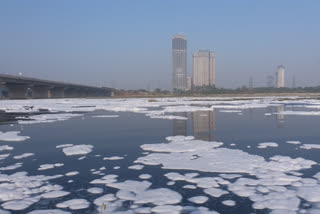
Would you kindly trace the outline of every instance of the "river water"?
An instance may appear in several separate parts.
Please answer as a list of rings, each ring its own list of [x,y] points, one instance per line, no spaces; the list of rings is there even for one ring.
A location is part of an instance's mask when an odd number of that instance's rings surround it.
[[[241,213],[320,213],[320,162],[319,149],[320,101],[316,99],[292,97],[288,98],[274,97],[240,99],[236,98],[196,98],[122,99],[96,100],[79,99],[1,101],[0,150],[0,213],[174,213],[224,213],[228,214]]]

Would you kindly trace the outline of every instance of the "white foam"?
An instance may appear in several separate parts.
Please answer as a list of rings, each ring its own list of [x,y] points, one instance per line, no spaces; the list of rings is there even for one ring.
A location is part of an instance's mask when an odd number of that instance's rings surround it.
[[[46,210],[35,210],[27,213],[30,214],[71,214],[70,212],[61,210],[59,209],[50,209]]]
[[[91,117],[95,118],[116,118],[120,116],[118,115],[95,115]]]
[[[282,111],[274,114],[290,115],[296,115],[311,116],[318,116],[320,115],[320,111]]]
[[[273,142],[267,142],[263,143],[259,143],[258,148],[263,149],[269,147],[278,147],[278,144]]]
[[[104,191],[103,190],[102,188],[95,187],[87,189],[88,192],[94,194],[100,194]]]
[[[54,164],[47,164],[39,165],[41,166],[37,169],[40,170],[45,170],[52,169],[58,167],[60,167],[64,165],[63,163],[58,163]]]
[[[286,141],[286,143],[291,144],[297,145],[302,143],[299,141]]]
[[[65,191],[57,190],[58,191],[53,191],[46,193],[42,194],[41,197],[46,198],[57,198],[65,196],[70,194],[70,193]]]
[[[62,145],[57,145],[56,148],[61,148],[70,147],[74,145],[72,144],[60,144]]]
[[[197,196],[187,199],[191,202],[198,204],[202,204],[208,201],[208,197],[204,196]]]
[[[4,167],[0,167],[0,171],[14,170],[18,168],[22,167],[23,163],[15,163],[15,164]]]
[[[2,145],[4,146],[0,146],[0,151],[10,151],[14,149],[13,147],[6,145]]]
[[[111,157],[104,157],[103,160],[120,160],[125,158],[118,156],[113,156]]]
[[[312,149],[320,149],[320,144],[304,144],[300,146],[300,148],[309,150]]]
[[[150,115],[149,117],[153,119],[161,119],[176,120],[189,120],[187,119],[189,118],[180,116],[168,115]]]
[[[139,165],[134,165],[127,167],[130,169],[136,170],[140,170],[144,168],[144,167],[145,166],[141,165],[137,164]]]
[[[56,114],[57,113],[53,114],[47,114],[33,115],[28,117],[29,120],[19,120],[18,123],[21,124],[32,124],[43,123],[47,123],[59,121],[64,121],[74,117],[81,116],[83,115],[79,114],[65,113],[60,113]]]
[[[153,212],[156,213],[164,213],[179,214],[180,212],[183,208],[182,206],[166,205],[159,205],[161,206],[156,206],[150,210]]]
[[[93,146],[91,145],[87,145],[83,144],[81,145],[76,145],[64,148],[63,149],[63,153],[64,151],[65,155],[69,156],[76,155],[85,155],[91,152],[92,152]]]
[[[232,200],[226,200],[221,202],[223,203],[223,204],[227,206],[235,206],[236,204],[236,202]]]
[[[8,154],[1,154],[0,156],[0,160],[3,160],[10,156],[10,153],[6,153]]]
[[[58,203],[56,206],[59,208],[68,208],[72,210],[76,210],[85,209],[89,207],[90,205],[90,204],[87,200],[83,199],[71,199],[73,200],[64,201],[66,202]]]
[[[213,197],[217,197],[215,198],[221,197],[221,196],[229,193],[230,192],[217,188],[207,188],[209,189],[206,189],[203,191],[207,194],[212,196]]]
[[[90,182],[92,184],[107,184],[117,182],[117,177],[119,176],[112,174],[108,174],[110,175],[106,175],[99,179],[96,179]]]
[[[30,138],[29,136],[19,136],[20,132],[21,131],[15,131],[5,132],[1,132],[0,130],[0,141],[14,141],[18,142],[19,141],[24,141]]]
[[[219,176],[226,179],[232,179],[242,177],[242,175],[238,174],[220,174]]]
[[[20,159],[29,157],[34,155],[34,153],[23,153],[25,154],[15,156],[12,158],[16,159]]]
[[[65,174],[67,176],[74,176],[79,174],[79,172],[77,171],[72,171]]]
[[[138,178],[143,179],[150,179],[152,176],[149,174],[142,174],[138,176],[140,177]]]
[[[198,188],[194,185],[184,185],[183,188],[188,189],[195,189]]]

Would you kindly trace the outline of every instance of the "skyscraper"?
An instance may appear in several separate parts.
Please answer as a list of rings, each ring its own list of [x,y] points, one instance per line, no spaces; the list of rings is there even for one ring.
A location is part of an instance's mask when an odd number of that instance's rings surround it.
[[[186,37],[178,35],[173,37],[172,42],[172,48],[173,52],[172,54],[173,64],[173,69],[172,86],[173,90],[186,90],[187,86],[187,41]]]
[[[281,65],[279,67],[278,65],[277,78],[277,88],[281,88],[285,87],[285,67]]]
[[[201,50],[196,52],[193,54],[193,86],[197,87],[206,86],[214,86],[215,84],[215,54],[213,51],[205,50]]]

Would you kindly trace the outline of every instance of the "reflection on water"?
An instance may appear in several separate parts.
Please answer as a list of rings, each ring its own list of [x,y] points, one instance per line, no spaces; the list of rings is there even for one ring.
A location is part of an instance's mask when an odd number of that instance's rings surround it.
[[[192,115],[192,127],[195,138],[207,141],[214,141],[215,139],[214,130],[215,132],[215,112],[214,110],[212,111],[203,111],[193,112]],[[186,136],[187,134],[187,120],[173,120],[173,136],[179,135],[183,135]],[[175,116],[178,116],[187,117],[187,113],[176,113]]]
[[[277,127],[280,127],[278,128],[284,127],[284,115],[282,114],[278,114],[283,111],[284,111],[284,107],[282,104],[281,106],[277,106],[277,114],[278,112],[277,117]]]
[[[187,134],[187,120],[173,120],[173,136],[180,135],[186,136]],[[178,113],[174,113],[174,116],[187,117],[187,113],[185,112],[182,112]]]

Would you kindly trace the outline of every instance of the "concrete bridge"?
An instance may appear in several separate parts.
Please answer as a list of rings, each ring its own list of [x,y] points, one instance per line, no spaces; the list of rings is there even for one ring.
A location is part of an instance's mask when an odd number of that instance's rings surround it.
[[[48,98],[71,98],[94,97],[108,97],[112,96],[112,89],[104,87],[96,87],[69,83],[54,81],[32,78],[2,74],[0,74],[0,86],[6,89],[3,90],[2,97],[13,99],[26,99],[31,98],[35,99]]]

